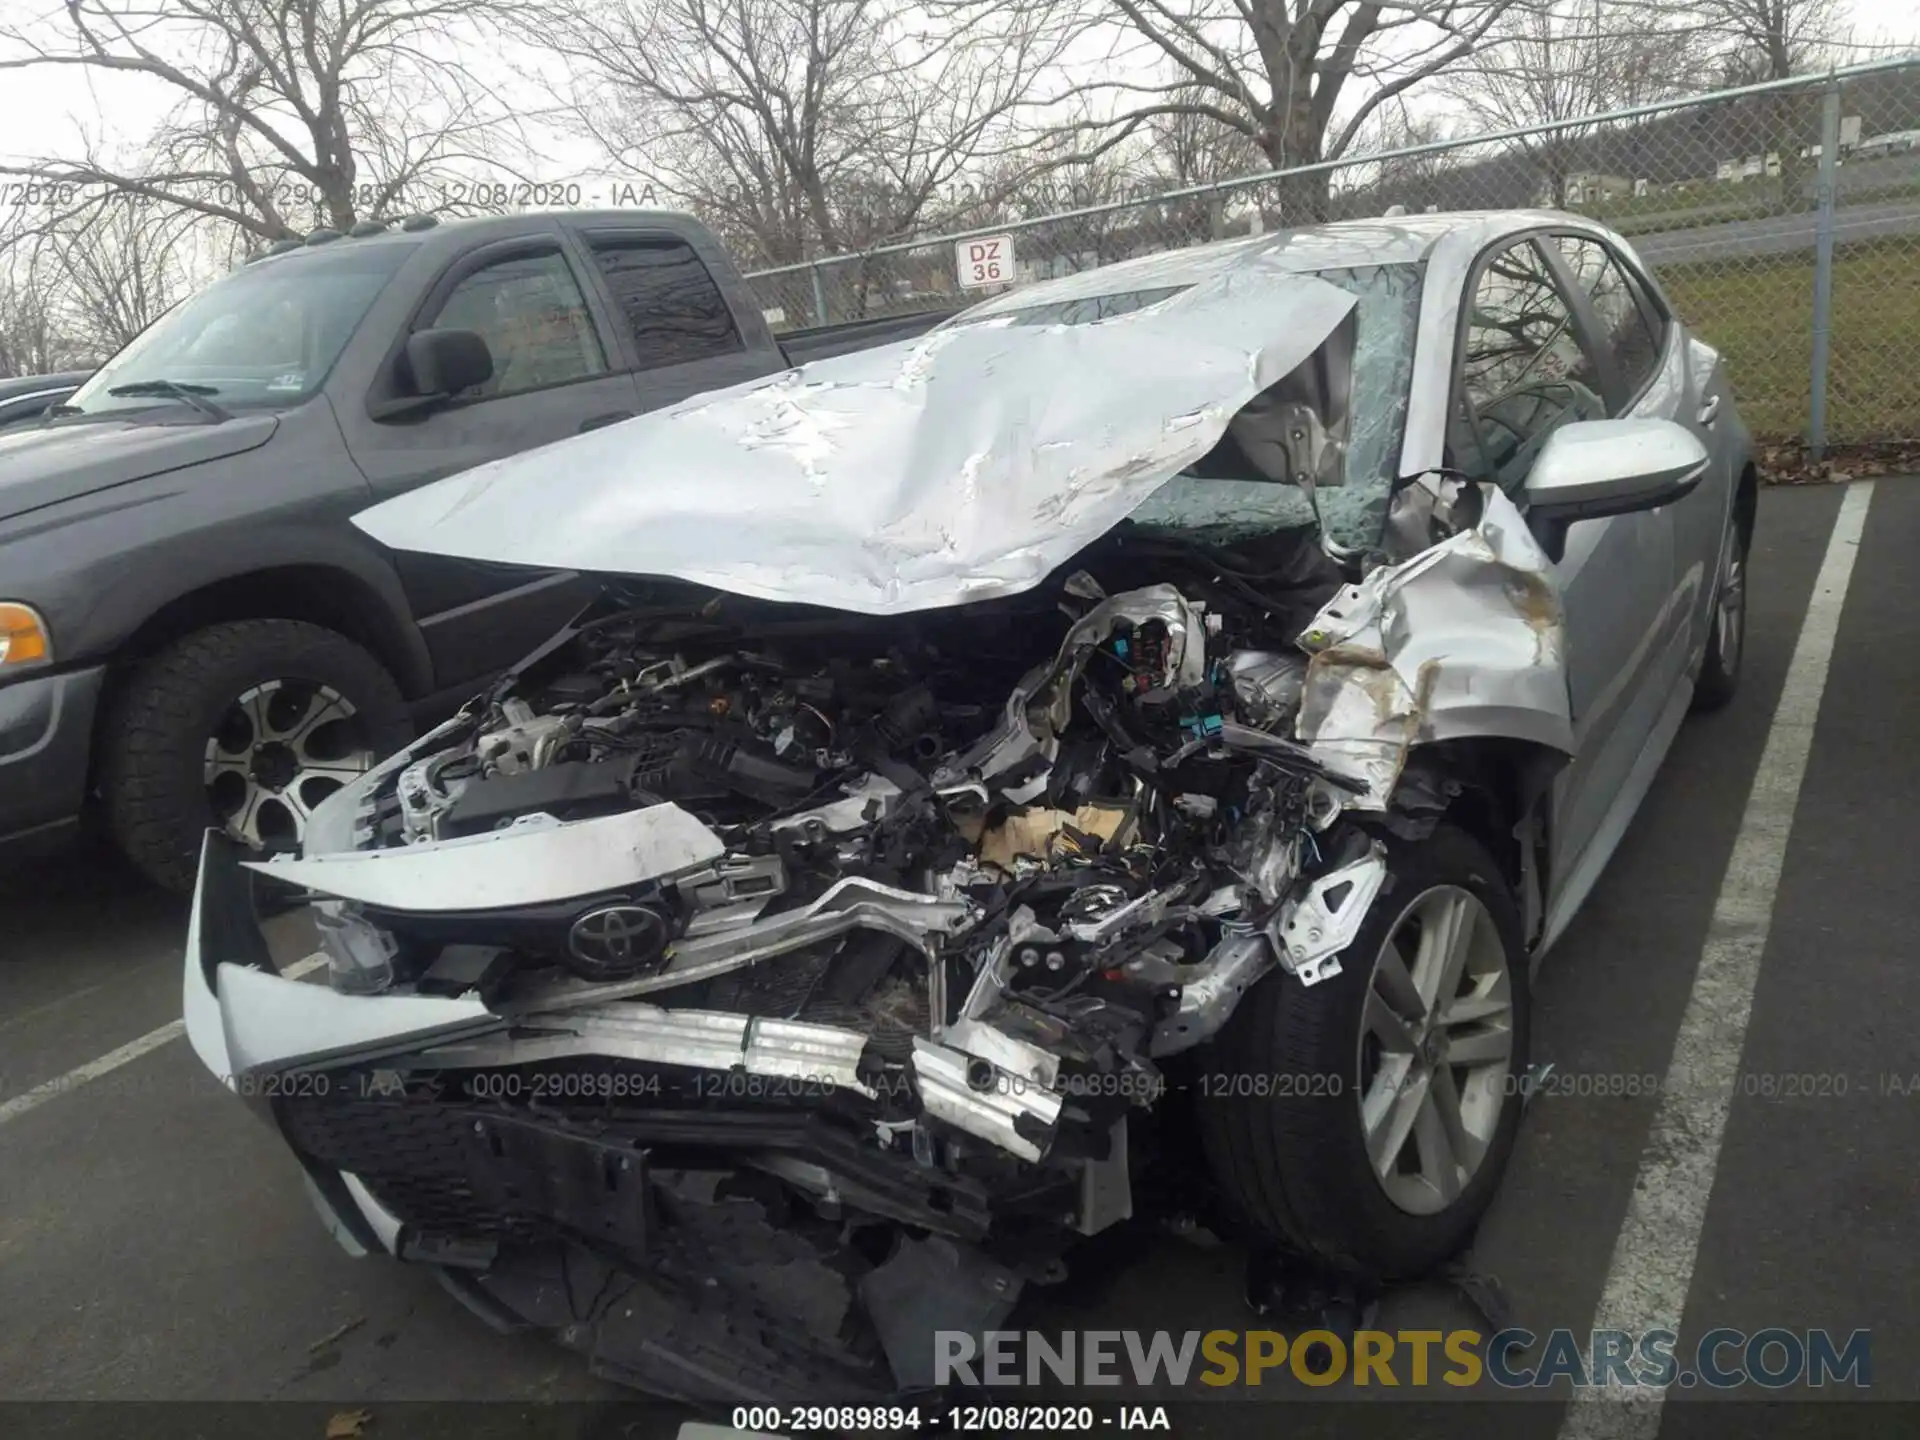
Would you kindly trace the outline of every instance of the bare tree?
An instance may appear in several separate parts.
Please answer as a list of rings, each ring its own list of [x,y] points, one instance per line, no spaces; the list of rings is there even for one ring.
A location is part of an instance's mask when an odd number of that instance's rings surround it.
[[[15,249],[58,316],[61,333],[95,354],[110,355],[134,338],[232,254],[222,242],[237,238],[231,227],[213,225],[191,211],[160,207],[121,195],[108,202],[65,217],[60,223],[35,227],[20,237]]]
[[[1843,0],[1696,0],[1701,15],[1714,29],[1722,43],[1719,61],[1722,82],[1730,86],[1785,79],[1837,62],[1850,45]],[[1781,202],[1790,209],[1813,199],[1803,177],[1801,150],[1817,136],[1817,100],[1810,91],[1786,91],[1767,96],[1754,109],[1766,132],[1762,147],[1779,156]]]
[[[461,41],[472,42],[512,7],[504,0],[64,0],[58,10],[33,22],[0,24],[0,71],[66,68],[90,74],[145,77],[176,97],[166,121],[138,160],[118,160],[94,142],[0,170],[72,187],[77,197],[52,219],[59,224],[125,196],[223,221],[260,240],[275,240],[321,223],[344,229],[361,219],[436,207],[442,192],[431,185],[466,161],[499,159],[498,138],[507,113],[490,88],[457,58]]]
[[[1098,128],[1113,142],[1165,117],[1186,116],[1238,134],[1273,168],[1310,166],[1345,156],[1375,109],[1474,53],[1503,15],[1521,0],[1072,0],[1083,35],[1111,37],[1097,75],[1081,82],[1081,93],[1107,96],[1110,112]],[[1280,219],[1289,225],[1326,217],[1329,188],[1326,171],[1291,178],[1279,188]]]
[[[1554,124],[1670,97],[1697,86],[1707,44],[1700,22],[1673,6],[1655,10],[1641,0],[1537,0],[1508,12],[1486,38],[1487,44],[1444,81],[1445,89],[1489,128],[1505,130]],[[1601,153],[1583,136],[1583,127],[1570,127],[1522,137],[1509,143],[1532,161],[1541,178],[1548,204],[1570,204],[1569,181],[1586,156]]]
[[[775,265],[864,250],[944,221],[959,208],[992,202],[980,187],[1016,183],[1016,171],[1001,163],[1037,137],[1017,121],[1064,42],[1016,7],[962,17],[933,15],[903,0],[656,0],[642,7],[623,0],[550,0],[527,15],[568,62],[570,105],[580,127],[646,182],[686,203],[744,249]]]
[[[1138,129],[1146,138],[1141,167],[1144,172],[1143,188],[1157,192],[1185,191],[1268,169],[1265,153],[1248,134],[1222,125],[1205,113],[1207,95],[1198,85],[1186,85],[1177,92],[1183,103],[1146,118]],[[1155,206],[1147,222],[1158,228],[1167,244],[1200,243],[1223,234],[1226,199],[1216,194],[1166,199]],[[1123,152],[1135,137],[1124,132],[1117,141]],[[1097,159],[1103,146],[1096,143],[1089,153]]]
[[[1711,25],[1723,44],[1722,73],[1729,85],[1790,78],[1828,63],[1845,41],[1848,29],[1842,0],[1692,0],[1700,15]]]
[[[1144,207],[1132,204],[1145,193],[1145,157],[1138,147],[1117,147],[1085,161],[1071,156],[1058,136],[1034,155],[1015,156],[1012,175],[1003,177],[1009,199],[1003,208],[1009,220],[1039,220],[1051,216],[1065,217],[1030,229],[1021,239],[1019,253],[1023,262],[1036,262],[1050,276],[1092,268],[1119,260],[1137,251],[1163,248],[1164,238],[1144,227]]]
[[[1415,116],[1403,102],[1379,109],[1365,137],[1367,150],[1380,155],[1373,197],[1382,208],[1398,204],[1410,211],[1421,211],[1440,204],[1440,178],[1455,162],[1448,151],[1424,149],[1449,139],[1447,121],[1435,115]]]
[[[1266,168],[1267,156],[1256,139],[1242,130],[1224,125],[1206,113],[1207,92],[1197,84],[1184,85],[1174,92],[1177,101],[1164,112],[1149,116],[1143,128],[1149,139],[1149,161],[1153,170],[1165,181],[1167,188],[1183,188],[1211,184]]]
[[[33,283],[32,276],[18,273],[0,277],[0,377],[43,374],[67,368],[74,360],[79,348],[61,333],[44,288]]]

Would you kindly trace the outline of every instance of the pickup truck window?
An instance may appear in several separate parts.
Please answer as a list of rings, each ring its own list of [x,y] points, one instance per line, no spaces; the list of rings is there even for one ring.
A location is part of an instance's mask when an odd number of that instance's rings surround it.
[[[243,268],[187,299],[146,329],[101,368],[68,402],[86,414],[167,404],[150,395],[110,395],[108,390],[161,379],[207,387],[222,408],[296,404],[317,392],[368,307],[414,248],[402,243],[378,243],[288,255]]]
[[[436,327],[474,330],[487,340],[495,371],[489,381],[466,392],[465,398],[490,398],[591,378],[609,372],[604,352],[579,288],[563,256],[557,250],[517,254],[482,267],[460,280],[430,323]]]
[[[640,369],[651,369],[739,353],[745,346],[719,289],[690,245],[665,237],[624,237],[590,236],[590,245],[608,287],[630,326]]]

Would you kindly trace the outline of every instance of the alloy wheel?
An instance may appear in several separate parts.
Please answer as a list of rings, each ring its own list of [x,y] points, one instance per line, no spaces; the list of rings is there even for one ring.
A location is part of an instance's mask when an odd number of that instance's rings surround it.
[[[273,679],[243,692],[224,712],[205,748],[204,779],[216,821],[230,836],[257,850],[286,850],[298,844],[313,810],[328,796],[371,767],[376,758],[360,729],[357,708],[341,693],[328,685]]]
[[[1376,957],[1363,1010],[1358,1049],[1359,1110],[1369,1163],[1389,1201],[1406,1213],[1431,1216],[1455,1202],[1481,1168],[1498,1128],[1511,1081],[1514,1011],[1511,979],[1499,929],[1480,898],[1457,886],[1436,886],[1421,893],[1400,913]]]
[[[1744,549],[1736,533],[1726,564],[1715,614],[1716,636],[1721,667],[1730,675],[1738,671],[1744,636],[1744,586],[1745,578]]]

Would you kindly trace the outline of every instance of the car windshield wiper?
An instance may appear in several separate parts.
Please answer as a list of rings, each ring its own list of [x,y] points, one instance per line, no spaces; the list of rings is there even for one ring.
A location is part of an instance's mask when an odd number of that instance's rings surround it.
[[[204,398],[219,393],[216,387],[179,382],[165,379],[154,379],[128,383],[108,388],[107,395],[118,397],[152,396],[177,399],[216,420],[224,421],[232,418],[228,411]]]

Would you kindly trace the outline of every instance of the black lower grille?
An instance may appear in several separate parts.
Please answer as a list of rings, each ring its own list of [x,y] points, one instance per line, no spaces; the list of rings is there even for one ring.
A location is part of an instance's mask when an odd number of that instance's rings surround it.
[[[986,1194],[977,1182],[929,1170],[905,1155],[876,1150],[862,1127],[808,1108],[664,1107],[588,1119],[496,1105],[464,1104],[417,1094],[396,1098],[364,1098],[337,1093],[283,1098],[277,1104],[282,1127],[295,1148],[320,1165],[356,1174],[397,1218],[421,1231],[459,1239],[500,1240],[560,1236],[583,1237],[634,1254],[650,1243],[655,1218],[648,1209],[646,1186],[656,1164],[734,1171],[743,1155],[789,1154],[833,1172],[849,1205],[929,1231],[972,1240],[986,1233],[991,1220]]]
[[[304,1153],[329,1166],[356,1174],[395,1216],[424,1231],[500,1240],[533,1238],[560,1230],[565,1206],[556,1206],[548,1184],[520,1173],[534,1157],[510,1151],[508,1126],[519,1127],[519,1122],[458,1107],[426,1103],[303,1097],[281,1103],[281,1120],[291,1141]]]

